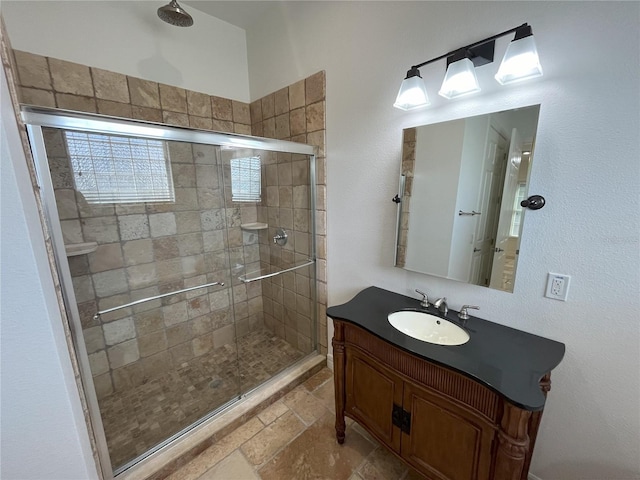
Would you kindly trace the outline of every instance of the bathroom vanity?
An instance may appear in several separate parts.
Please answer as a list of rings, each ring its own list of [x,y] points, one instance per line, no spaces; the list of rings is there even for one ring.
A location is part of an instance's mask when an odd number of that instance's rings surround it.
[[[371,286],[345,304],[331,307],[326,312],[334,321],[333,351],[336,410],[336,435],[339,443],[345,442],[345,415],[353,419],[402,460],[431,480],[526,480],[547,393],[550,387],[550,372],[561,362],[565,349],[564,344],[474,317],[463,322],[450,310],[446,319],[463,327],[469,335],[469,342],[454,346],[437,345],[412,338],[393,328],[387,318],[390,313],[405,310],[423,310],[436,315],[434,308],[422,309],[418,300]]]

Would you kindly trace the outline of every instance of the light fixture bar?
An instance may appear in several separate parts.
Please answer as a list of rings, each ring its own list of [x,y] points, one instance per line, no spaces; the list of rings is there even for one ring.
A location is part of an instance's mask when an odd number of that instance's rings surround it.
[[[410,68],[420,68],[426,65],[442,59],[447,58],[455,54],[461,50],[470,50],[496,40],[501,37],[518,31],[519,30],[527,27],[530,28],[528,24],[525,23],[521,25],[505,31],[468,45],[464,47],[458,48],[454,50],[447,53],[413,66]]]
[[[446,58],[447,62],[446,75],[438,95],[451,99],[481,91],[474,68],[494,62],[495,44],[496,39],[515,32],[515,38],[508,47],[498,72],[495,77],[500,84],[505,84],[536,77],[542,75],[542,68],[540,64],[531,28],[527,23],[523,24],[412,66],[404,80],[398,93],[394,107],[404,110],[411,110],[426,106],[430,104],[425,86],[420,75],[419,68]]]

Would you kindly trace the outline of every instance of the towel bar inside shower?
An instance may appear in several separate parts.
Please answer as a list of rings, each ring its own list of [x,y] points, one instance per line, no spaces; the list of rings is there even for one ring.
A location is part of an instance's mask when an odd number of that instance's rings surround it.
[[[94,320],[99,320],[102,314],[108,313],[139,304],[158,299],[194,290],[218,285],[222,286],[226,285],[222,282],[213,282],[183,289],[142,299],[132,302],[115,307],[99,311],[93,316]]]
[[[312,259],[308,259],[305,263],[281,270],[274,272],[261,275],[254,277],[250,277],[251,274],[244,275],[239,277],[239,280],[243,283],[247,283],[272,277],[289,272],[303,268],[314,264],[316,260]],[[259,273],[258,271],[253,273]]]

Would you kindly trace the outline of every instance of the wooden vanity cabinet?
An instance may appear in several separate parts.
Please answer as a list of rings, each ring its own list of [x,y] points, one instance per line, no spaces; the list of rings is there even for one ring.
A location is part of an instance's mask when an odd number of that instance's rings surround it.
[[[334,375],[336,398],[336,433],[339,444],[345,441],[345,415],[352,418],[400,458],[429,480],[526,480],[527,474],[541,412],[532,412],[518,408],[493,391],[465,376],[410,354],[350,323],[334,319]]]

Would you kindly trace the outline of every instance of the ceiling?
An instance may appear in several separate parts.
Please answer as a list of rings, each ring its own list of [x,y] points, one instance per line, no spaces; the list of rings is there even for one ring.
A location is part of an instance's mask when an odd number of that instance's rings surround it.
[[[192,7],[226,22],[246,30],[254,23],[270,11],[279,8],[283,1],[278,0],[248,1],[241,0],[227,1],[191,0],[178,2],[186,6]]]

